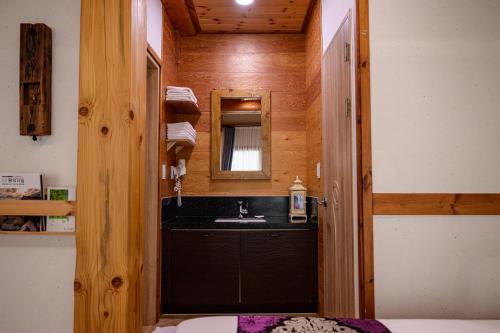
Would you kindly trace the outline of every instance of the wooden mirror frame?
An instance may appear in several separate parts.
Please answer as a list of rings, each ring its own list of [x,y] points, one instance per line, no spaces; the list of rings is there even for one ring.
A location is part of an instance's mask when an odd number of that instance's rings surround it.
[[[214,89],[211,94],[211,179],[271,179],[271,128],[270,109],[271,95],[270,90],[265,89],[249,90],[243,89],[239,90],[229,89]],[[221,137],[221,98],[235,98],[238,97],[261,97],[261,138],[262,160],[262,171],[227,171],[221,170],[221,164],[220,160],[221,152],[221,147],[220,143]]]

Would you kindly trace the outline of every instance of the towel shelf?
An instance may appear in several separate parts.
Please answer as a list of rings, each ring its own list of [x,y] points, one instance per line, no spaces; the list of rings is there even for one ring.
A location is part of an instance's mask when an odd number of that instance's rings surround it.
[[[185,147],[191,147],[195,146],[189,141],[181,140],[167,140],[167,151],[168,151],[175,146],[176,152],[177,153],[178,153]]]
[[[199,107],[194,102],[188,101],[175,101],[169,100],[171,101],[166,101],[166,103],[167,107],[175,112],[175,113],[180,114],[201,114]]]

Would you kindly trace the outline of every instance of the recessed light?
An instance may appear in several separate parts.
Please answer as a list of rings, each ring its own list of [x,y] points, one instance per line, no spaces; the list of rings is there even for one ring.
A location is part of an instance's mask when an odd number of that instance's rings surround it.
[[[252,4],[255,1],[253,0],[235,0],[235,1],[237,4],[245,6],[248,5]]]

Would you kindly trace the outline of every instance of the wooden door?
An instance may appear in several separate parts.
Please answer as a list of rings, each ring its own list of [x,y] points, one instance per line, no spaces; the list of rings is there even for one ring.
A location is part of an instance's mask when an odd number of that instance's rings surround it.
[[[205,313],[230,312],[239,302],[239,272],[240,250],[240,231],[168,230],[164,255],[167,259],[163,267],[163,286],[162,309],[164,313]]]
[[[354,295],[353,212],[353,192],[352,133],[353,121],[351,115],[351,54],[350,50],[351,36],[351,20],[349,14],[343,22],[323,57],[322,73],[323,97],[323,126],[324,194],[328,203],[324,210],[324,274],[325,284],[324,311],[326,316],[343,316],[350,317],[354,316]]]
[[[260,231],[241,231],[241,306],[242,312],[317,312],[317,247],[316,230],[262,230]]]

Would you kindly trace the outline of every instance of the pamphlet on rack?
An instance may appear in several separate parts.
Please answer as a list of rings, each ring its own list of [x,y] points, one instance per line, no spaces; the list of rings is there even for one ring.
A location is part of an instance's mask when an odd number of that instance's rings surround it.
[[[42,175],[33,173],[0,173],[0,200],[43,200],[43,188]],[[44,217],[38,216],[0,216],[0,231],[44,231]]]
[[[47,216],[47,232],[75,232],[75,216]],[[73,201],[76,199],[75,188],[73,187],[49,187],[47,190],[47,200],[56,200]]]

